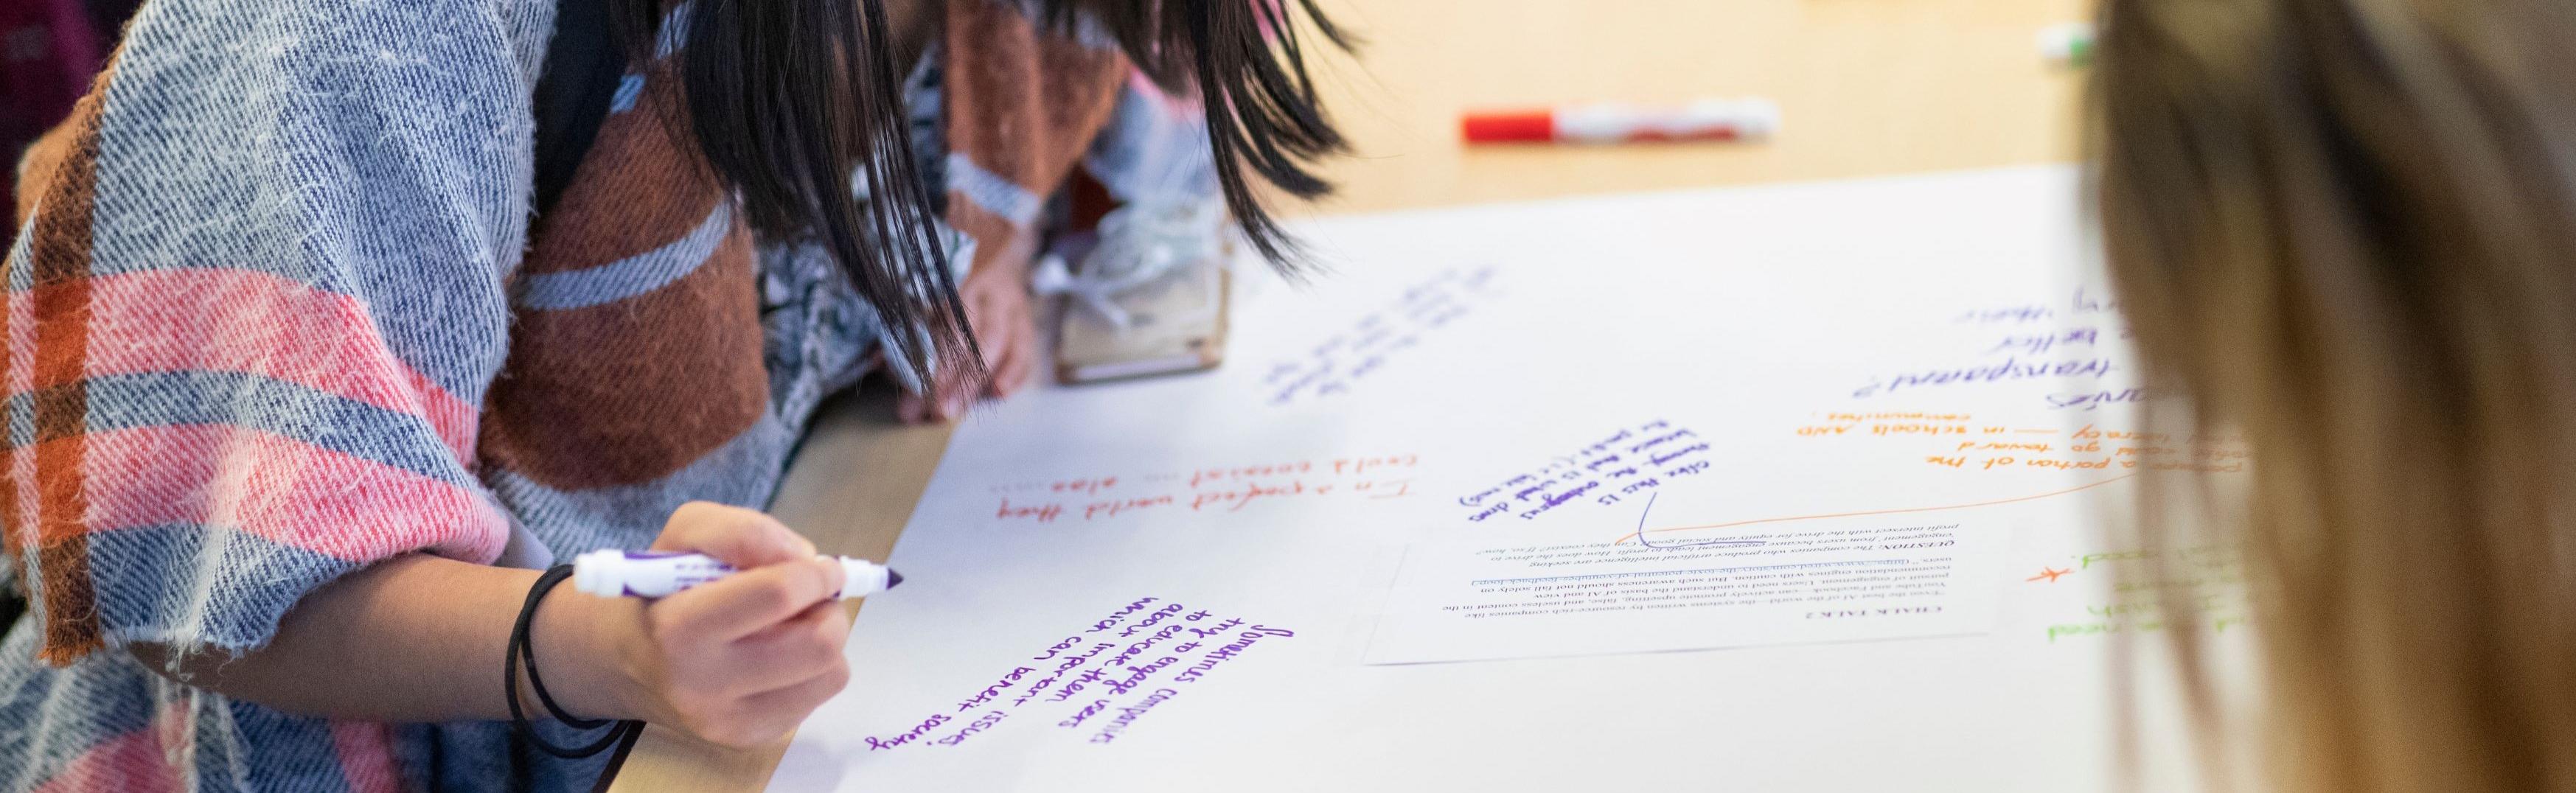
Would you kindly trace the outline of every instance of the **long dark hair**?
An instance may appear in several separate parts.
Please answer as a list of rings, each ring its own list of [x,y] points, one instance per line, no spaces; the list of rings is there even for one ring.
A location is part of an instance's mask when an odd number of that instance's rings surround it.
[[[934,230],[933,200],[915,165],[887,12],[881,0],[692,0],[683,20],[686,41],[676,54],[689,127],[709,166],[740,198],[749,223],[768,240],[811,239],[840,260],[860,296],[880,312],[888,338],[924,383],[935,366],[981,378],[983,361]],[[1311,166],[1346,143],[1321,110],[1292,8],[1335,46],[1347,48],[1351,40],[1308,0],[1038,0],[1034,15],[1045,24],[1066,30],[1084,15],[1113,33],[1130,59],[1164,89],[1198,95],[1205,104],[1218,181],[1234,216],[1253,247],[1278,268],[1295,270],[1295,248],[1263,205],[1245,169],[1292,197],[1315,198],[1331,189]],[[661,0],[612,2],[612,28],[629,52],[649,52],[668,5]],[[853,170],[864,183],[865,201],[853,196]]]

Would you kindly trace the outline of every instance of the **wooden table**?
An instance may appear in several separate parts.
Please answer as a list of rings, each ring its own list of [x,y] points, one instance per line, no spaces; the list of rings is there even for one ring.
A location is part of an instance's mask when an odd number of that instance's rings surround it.
[[[1336,59],[1319,66],[1337,117],[1356,142],[1359,155],[1331,166],[1342,193],[1309,212],[1350,212],[1598,193],[1972,168],[2071,160],[2077,151],[2079,74],[2042,62],[2033,39],[2048,24],[2086,18],[2089,3],[2076,0],[1420,0],[1321,0],[1330,14],[1366,38],[1363,60]],[[898,537],[948,441],[948,428],[898,426],[886,394],[865,394],[828,405],[783,485],[774,511],[830,552],[882,559]],[[1461,110],[1589,101],[1669,102],[1747,95],[1770,97],[1783,108],[1783,131],[1770,143],[1582,148],[1551,146],[1461,150],[1456,129]],[[751,751],[722,749],[655,727],[638,743],[609,789],[618,793],[761,791],[786,745]]]

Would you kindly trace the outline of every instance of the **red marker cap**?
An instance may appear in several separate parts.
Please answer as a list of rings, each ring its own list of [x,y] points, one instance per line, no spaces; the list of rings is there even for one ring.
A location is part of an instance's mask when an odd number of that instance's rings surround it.
[[[1553,114],[1547,110],[1510,112],[1470,113],[1462,119],[1461,129],[1464,139],[1470,143],[1546,142],[1555,140]]]

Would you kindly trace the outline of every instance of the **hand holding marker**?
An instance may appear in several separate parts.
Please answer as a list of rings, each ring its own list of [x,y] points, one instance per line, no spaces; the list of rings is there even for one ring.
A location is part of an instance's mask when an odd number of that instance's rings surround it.
[[[704,554],[621,550],[607,549],[581,554],[575,558],[573,583],[580,592],[607,597],[622,596],[660,598],[737,573],[738,569]],[[888,567],[857,558],[824,556],[839,563],[847,578],[835,597],[843,600],[863,597],[890,589],[904,579]]]

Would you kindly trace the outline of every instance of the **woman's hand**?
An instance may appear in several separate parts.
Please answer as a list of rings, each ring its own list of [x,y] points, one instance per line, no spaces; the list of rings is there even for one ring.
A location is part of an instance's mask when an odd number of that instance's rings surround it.
[[[566,584],[553,589],[535,612],[531,638],[548,690],[569,713],[590,718],[641,718],[734,746],[759,746],[783,737],[848,680],[842,652],[849,625],[836,599],[845,575],[836,563],[819,560],[812,544],[760,511],[693,502],[675,511],[653,549],[707,553],[745,571],[656,601],[589,596]],[[210,650],[186,653],[162,644],[139,642],[126,646],[144,665],[179,682],[296,714],[363,721],[418,722],[509,718],[499,680],[511,627],[539,573],[409,552],[368,566],[307,593],[285,617],[268,645],[242,656]],[[545,718],[523,673],[520,701]]]
[[[714,743],[737,747],[761,746],[785,737],[824,701],[842,689],[850,675],[843,653],[849,623],[836,598],[846,575],[836,562],[818,558],[814,545],[768,515],[751,510],[694,501],[676,510],[651,548],[658,551],[703,553],[744,571],[637,607],[630,607],[606,660],[621,667],[627,684],[616,710],[659,724],[678,727]]]
[[[993,258],[976,268],[959,286],[959,295],[991,376],[978,394],[978,385],[958,372],[945,372],[928,395],[903,394],[898,401],[898,417],[905,422],[946,421],[960,417],[975,398],[1005,398],[1026,385],[1036,367],[1038,354],[1034,304],[1028,289],[1029,257],[1016,249]]]

